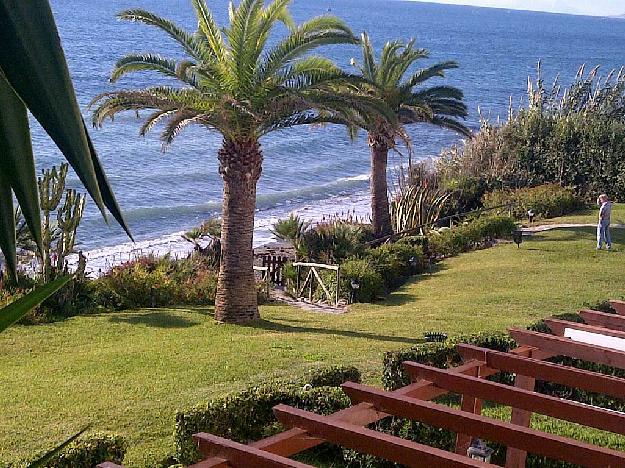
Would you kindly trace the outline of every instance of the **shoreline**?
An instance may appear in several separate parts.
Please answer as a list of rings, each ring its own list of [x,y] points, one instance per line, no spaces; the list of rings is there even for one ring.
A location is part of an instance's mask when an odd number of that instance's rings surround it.
[[[370,200],[368,192],[361,192],[348,195],[336,196],[315,202],[298,205],[287,204],[267,210],[257,211],[255,222],[253,248],[256,249],[276,241],[270,230],[277,220],[287,217],[292,213],[300,216],[305,220],[313,223],[322,221],[325,217],[338,215],[344,217],[350,215],[360,218],[368,219],[370,215]],[[189,229],[178,231],[158,237],[132,242],[127,242],[107,247],[83,250],[83,254],[87,257],[86,272],[87,276],[94,278],[102,275],[114,267],[139,257],[149,255],[164,256],[168,254],[178,258],[185,256],[193,251],[194,245],[181,237]],[[67,257],[69,267],[72,271],[77,267],[78,254],[76,253]]]

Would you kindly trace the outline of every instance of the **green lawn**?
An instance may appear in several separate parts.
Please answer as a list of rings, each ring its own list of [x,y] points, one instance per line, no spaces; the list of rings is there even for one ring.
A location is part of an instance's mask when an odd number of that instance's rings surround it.
[[[453,334],[502,329],[514,325],[522,326],[553,313],[572,312],[582,306],[625,295],[625,278],[622,273],[625,259],[625,229],[615,232],[615,251],[595,251],[593,228],[547,232],[525,241],[519,249],[511,243],[453,258],[439,265],[436,271],[410,282],[384,302],[373,305],[356,305],[345,315],[321,315],[282,306],[262,306],[263,321],[253,326],[218,325],[213,322],[210,309],[194,308],[137,311],[78,317],[54,324],[13,328],[0,335],[0,407],[0,460],[9,461],[52,445],[90,421],[96,429],[125,434],[132,443],[126,462],[129,467],[148,466],[170,451],[174,412],[179,408],[189,406],[270,377],[295,375],[312,366],[340,363],[353,364],[363,369],[367,382],[378,383],[383,352],[417,343],[425,330],[443,331]]]

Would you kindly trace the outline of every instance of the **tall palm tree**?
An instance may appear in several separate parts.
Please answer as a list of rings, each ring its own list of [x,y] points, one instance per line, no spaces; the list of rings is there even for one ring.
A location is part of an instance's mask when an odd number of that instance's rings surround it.
[[[394,118],[376,98],[356,94],[359,79],[343,72],[329,59],[309,54],[311,50],[326,44],[356,44],[360,41],[341,20],[332,16],[320,16],[295,27],[288,10],[291,0],[275,0],[266,6],[264,0],[241,0],[238,6],[230,3],[228,25],[221,30],[204,0],[191,0],[198,19],[198,31],[189,33],[167,20],[144,10],[130,10],[119,14],[119,18],[155,26],[171,36],[186,52],[188,59],[178,61],[153,54],[129,55],[118,61],[111,77],[113,81],[130,72],[150,70],[180,81],[181,87],[164,86],[114,92],[97,97],[93,120],[96,126],[121,111],[148,109],[154,110],[146,119],[139,133],[143,135],[160,122],[165,122],[161,138],[166,146],[188,125],[194,124],[222,134],[223,140],[218,156],[224,186],[221,239],[222,251],[216,299],[215,319],[225,322],[241,322],[259,318],[253,265],[252,243],[257,182],[261,174],[263,157],[259,139],[270,132],[297,125],[331,122],[375,112],[386,112],[387,118]],[[270,47],[268,40],[279,24],[287,26],[287,34]]]
[[[446,70],[457,68],[457,64],[450,60],[410,72],[416,62],[429,56],[428,50],[415,48],[414,39],[405,44],[400,41],[387,42],[381,52],[380,60],[376,61],[374,49],[367,34],[363,32],[362,41],[363,63],[359,64],[353,59],[352,64],[360,69],[362,76],[374,86],[367,86],[371,95],[383,100],[396,116],[398,125],[392,125],[388,120],[376,119],[361,120],[361,125],[368,133],[368,142],[371,149],[371,199],[373,228],[376,235],[382,237],[392,233],[388,196],[387,171],[388,151],[396,146],[398,138],[410,143],[404,127],[410,124],[426,123],[449,129],[464,135],[469,135],[471,131],[458,120],[468,115],[466,105],[462,102],[463,92],[455,87],[445,86],[422,87],[429,79],[436,77],[443,77]]]

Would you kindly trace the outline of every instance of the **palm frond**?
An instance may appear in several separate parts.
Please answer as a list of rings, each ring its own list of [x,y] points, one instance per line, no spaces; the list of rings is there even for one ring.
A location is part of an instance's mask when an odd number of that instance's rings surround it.
[[[198,82],[192,71],[193,62],[185,61],[183,66],[179,66],[175,60],[162,57],[157,55],[147,53],[145,54],[130,54],[118,60],[110,77],[110,82],[115,82],[120,78],[126,74],[140,71],[154,71],[162,74],[168,77],[178,79],[189,85],[196,87],[198,86]]]
[[[171,114],[168,118],[164,129],[161,135],[161,139],[164,148],[171,144],[175,138],[179,135],[182,130],[191,124],[200,122],[201,117],[197,113],[190,111],[182,110]]]
[[[377,74],[377,65],[375,59],[375,52],[373,46],[367,33],[366,32],[361,35],[362,40],[363,58],[363,65],[361,71],[364,77],[371,81],[375,81]]]
[[[334,16],[321,16],[312,19],[298,27],[296,31],[292,33],[279,42],[264,55],[263,63],[259,65],[257,73],[257,83],[264,81],[294,60],[301,57],[312,49],[325,45],[340,44],[355,44],[359,42],[344,22]]]
[[[434,65],[424,69],[421,69],[416,72],[406,81],[402,87],[404,89],[410,89],[434,77],[444,77],[445,72],[446,70],[458,68],[457,62],[453,61],[446,61]]]
[[[217,61],[224,61],[226,57],[227,52],[221,31],[209,9],[205,0],[192,0],[192,4],[198,18],[198,26],[203,35],[206,40],[212,54]]]
[[[93,113],[92,122],[94,126],[100,126],[108,118],[112,119],[117,114],[124,111],[149,109],[158,110],[170,110],[183,109],[192,110],[199,113],[212,113],[215,108],[215,99],[209,95],[190,88],[180,89],[168,87],[156,87],[144,89],[106,93],[96,96],[90,105],[98,105]]]
[[[451,130],[460,134],[468,137],[472,135],[471,130],[459,121],[455,119],[443,116],[435,116],[430,123]]]
[[[189,33],[171,21],[145,10],[139,9],[132,9],[121,12],[117,15],[118,19],[144,23],[151,26],[155,26],[166,33],[182,46],[185,51],[196,60],[201,61],[209,60],[212,56],[211,51],[200,41],[194,35]]]
[[[145,120],[141,127],[139,132],[141,136],[146,136],[148,132],[152,130],[158,123],[170,116],[177,111],[174,107],[173,109],[168,109],[158,110],[149,115]]]
[[[230,45],[233,74],[236,78],[236,92],[246,94],[250,92],[256,61],[254,56],[257,48],[254,39],[258,37],[260,27],[259,20],[264,4],[264,0],[242,0],[239,5],[235,10],[230,25],[225,32]]]
[[[464,96],[463,92],[459,89],[455,87],[447,86],[436,86],[423,89],[412,93],[411,95],[411,99],[428,101],[443,98],[462,100]]]

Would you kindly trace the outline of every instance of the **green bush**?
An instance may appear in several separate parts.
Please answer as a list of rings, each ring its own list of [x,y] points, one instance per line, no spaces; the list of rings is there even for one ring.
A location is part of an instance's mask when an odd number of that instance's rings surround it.
[[[211,266],[204,264],[201,256],[195,255],[188,258],[177,260],[169,256],[161,257],[150,256],[142,257],[113,268],[110,272],[90,283],[95,305],[109,309],[127,309],[145,307],[157,307],[178,304],[194,304],[201,305],[214,303],[214,297],[216,289],[216,275]]]
[[[305,231],[298,242],[298,253],[309,260],[332,264],[340,262],[348,258],[361,255],[366,249],[366,242],[373,239],[371,225],[337,219],[327,220]]]
[[[388,352],[384,355],[382,381],[386,390],[395,390],[411,383],[410,377],[405,372],[402,366],[403,361],[413,361],[439,368],[446,368],[455,366],[461,363],[461,358],[456,348],[457,343],[465,343],[501,351],[508,351],[514,347],[515,343],[508,333],[485,333],[451,338],[444,343],[423,343],[404,350]]]
[[[322,414],[330,414],[351,405],[349,399],[338,386],[346,380],[360,382],[360,373],[355,367],[334,367],[309,372],[301,378],[294,381],[278,381],[250,387],[244,391],[211,401],[177,413],[174,436],[176,447],[176,453],[174,457],[179,463],[188,464],[195,462],[200,458],[192,438],[193,433],[207,432],[241,442],[247,442],[260,439],[283,430],[275,419],[272,409],[275,405],[286,404]]]
[[[424,271],[425,261],[422,248],[418,246],[413,246],[406,243],[396,243],[392,244],[385,244],[377,248],[368,250],[363,256],[383,279],[388,290],[399,285],[409,276],[420,273]]]
[[[101,463],[107,461],[118,464],[122,464],[127,448],[127,444],[124,438],[119,435],[105,434],[92,434],[80,438],[72,443],[59,454],[52,458],[45,466],[45,468],[92,468]],[[9,468],[20,468],[28,466],[29,462],[25,461],[14,464],[0,465]],[[37,460],[42,454],[33,458]]]
[[[195,305],[214,305],[217,283],[217,274],[211,259],[200,254],[194,254],[184,259],[174,259],[169,256],[161,257],[150,256],[142,257],[114,268],[103,276],[87,283],[89,302],[91,309],[99,308],[119,310],[147,307],[160,307],[180,304]],[[261,303],[267,299],[263,284],[258,283],[258,296]]]
[[[378,298],[384,296],[386,292],[385,287],[385,282],[373,263],[367,260],[361,259],[352,259],[341,264],[341,293],[345,298],[353,293],[352,302],[373,302]],[[359,288],[355,290],[352,289],[351,282],[358,282]]]
[[[583,201],[577,197],[573,189],[562,187],[556,184],[545,184],[534,187],[523,188],[514,190],[496,190],[485,194],[483,200],[484,208],[492,208],[504,205],[510,205],[511,207],[513,216],[517,219],[523,219],[527,217],[527,212],[531,209],[537,217],[548,218],[562,216],[584,207]]]
[[[578,75],[567,88],[556,79],[552,88],[545,88],[543,80],[539,78],[528,90],[527,108],[511,113],[508,120],[496,125],[482,118],[482,128],[462,145],[448,149],[437,160],[437,167],[446,174],[484,178],[490,186],[502,182],[508,186],[520,187],[551,183],[572,187],[577,194],[591,200],[595,200],[598,193],[607,192],[616,199],[625,198],[625,161],[622,156],[625,152],[625,79],[623,74],[611,74],[611,81],[593,71],[586,76]]]
[[[477,177],[459,176],[455,174],[447,179],[444,177],[442,184],[443,188],[453,192],[454,194],[441,214],[442,218],[460,213],[466,213],[483,207],[482,198],[489,188],[487,183],[483,178]]]
[[[483,216],[464,223],[453,228],[441,230],[432,233],[428,238],[428,247],[431,255],[438,256],[448,257],[480,247],[483,243],[494,239],[503,238],[510,238],[512,233],[517,227],[513,219],[506,216]]]

